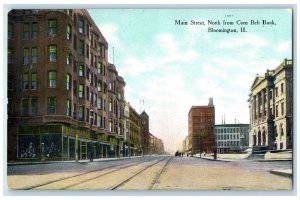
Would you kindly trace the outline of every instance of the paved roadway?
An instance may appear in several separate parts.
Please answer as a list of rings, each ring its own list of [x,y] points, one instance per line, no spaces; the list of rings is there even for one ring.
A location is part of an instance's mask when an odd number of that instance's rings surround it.
[[[85,163],[62,163],[27,165],[16,165],[7,167],[8,175],[8,188],[15,190],[108,190],[170,190],[174,189],[179,190],[292,190],[292,178],[279,176],[269,172],[269,170],[276,169],[292,169],[292,161],[259,162],[248,160],[243,160],[231,162],[214,161],[191,157],[178,157],[158,156],[156,157],[143,157],[112,161]]]

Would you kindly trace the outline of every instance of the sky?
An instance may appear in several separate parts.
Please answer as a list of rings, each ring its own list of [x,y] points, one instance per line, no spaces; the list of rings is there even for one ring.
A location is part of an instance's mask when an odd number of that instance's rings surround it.
[[[292,59],[292,13],[290,9],[277,9],[129,9],[88,9],[90,14],[109,44],[109,61],[115,64],[120,76],[124,77],[126,83],[125,92],[125,98],[139,113],[145,109],[150,119],[150,132],[157,137],[162,139],[165,145],[165,150],[172,152],[182,148],[182,142],[188,134],[188,113],[192,105],[207,105],[209,97],[213,98],[215,109],[215,124],[222,124],[222,116],[225,116],[226,123],[249,123],[249,112],[247,99],[250,92],[250,88],[257,74],[262,75],[269,69],[273,69],[282,63],[285,58]],[[208,28],[221,29],[236,29],[238,32],[208,32]],[[186,21],[189,25],[176,25],[174,20]],[[191,20],[202,22],[206,25],[191,25]],[[273,20],[273,24],[262,24],[263,20],[270,22]],[[261,24],[251,25],[251,20]],[[239,22],[247,22],[248,24],[239,25]],[[245,28],[246,32],[241,32],[241,27]],[[215,25],[209,23],[215,21]],[[216,25],[219,20],[220,25]]]

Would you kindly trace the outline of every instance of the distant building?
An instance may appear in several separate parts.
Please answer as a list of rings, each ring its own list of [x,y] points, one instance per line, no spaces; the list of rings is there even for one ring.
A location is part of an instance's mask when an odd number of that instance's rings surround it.
[[[217,153],[224,153],[241,151],[246,149],[249,148],[249,124],[222,124],[218,125],[215,125],[215,130],[217,149]]]
[[[249,96],[250,122],[250,130],[253,150],[273,149],[276,150],[292,149],[292,141],[293,133],[292,129],[293,125],[293,76],[293,65],[292,60],[285,59],[276,69],[267,71],[263,76],[256,76],[251,86],[251,92]]]
[[[216,150],[214,129],[215,115],[215,109],[213,103],[213,99],[211,98],[210,97],[208,106],[192,106],[189,112],[188,119],[189,144],[189,150],[191,154],[204,153],[202,152],[210,153],[215,151]]]
[[[186,136],[183,142],[182,152],[184,153],[188,153],[189,149],[189,136]]]
[[[141,140],[143,153],[144,155],[148,155],[149,153],[149,140],[150,136],[149,127],[149,118],[148,114],[144,111],[140,114],[141,120]]]

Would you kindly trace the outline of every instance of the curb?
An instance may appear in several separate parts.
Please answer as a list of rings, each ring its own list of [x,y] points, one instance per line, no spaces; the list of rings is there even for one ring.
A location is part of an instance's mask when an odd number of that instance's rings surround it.
[[[292,161],[292,159],[256,159],[258,160],[254,160],[252,161],[261,162],[269,162],[284,161]]]
[[[201,158],[199,157],[194,157],[196,158],[208,160],[212,161],[216,161],[227,162],[234,162],[234,160],[228,160],[218,159],[214,159],[202,157]]]
[[[282,171],[274,170],[273,170],[268,171],[272,174],[273,174],[285,177],[292,177],[293,176],[292,173]]]
[[[77,162],[74,160],[70,160],[72,161],[53,161],[37,162],[21,162],[11,163],[7,163],[7,166],[14,166],[29,165],[33,165],[46,164],[50,164],[67,163],[75,163],[79,164],[90,163],[90,161],[88,160],[80,160]],[[134,157],[130,157],[120,158],[102,159],[94,159],[93,162],[101,162],[112,161],[123,160],[128,159],[141,157],[142,156],[138,156]]]

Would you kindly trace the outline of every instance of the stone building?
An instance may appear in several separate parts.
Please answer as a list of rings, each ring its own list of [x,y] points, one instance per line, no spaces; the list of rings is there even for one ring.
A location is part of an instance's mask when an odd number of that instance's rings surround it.
[[[217,153],[222,153],[235,152],[242,151],[248,148],[249,148],[249,124],[218,124],[220,125],[215,125],[215,132],[217,148]]]
[[[192,106],[189,112],[188,117],[188,121],[189,143],[189,153],[192,154],[196,154],[205,152],[206,153],[211,153],[215,151],[216,151],[215,138],[214,130],[215,116],[215,109],[213,103],[213,99],[211,98],[210,97],[208,106]]]
[[[8,151],[8,160],[58,160],[87,159],[90,155],[95,158],[110,157],[123,156],[124,124],[124,91],[125,83],[122,77],[118,75],[116,67],[108,62],[108,43],[87,11],[83,9],[75,10],[13,10],[8,13]]]
[[[251,132],[253,150],[265,150],[269,149],[278,150],[292,149],[293,123],[293,82],[293,65],[292,60],[285,59],[280,65],[273,70],[267,70],[265,74],[262,76],[257,75],[251,86],[251,92],[249,96],[250,122],[250,134]]]

